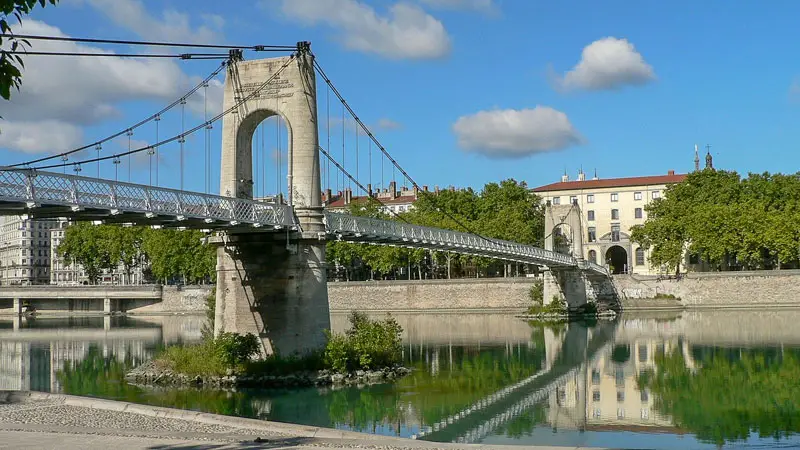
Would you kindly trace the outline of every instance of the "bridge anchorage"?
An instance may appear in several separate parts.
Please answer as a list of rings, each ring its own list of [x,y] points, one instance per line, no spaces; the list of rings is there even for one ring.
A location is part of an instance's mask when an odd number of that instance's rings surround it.
[[[217,291],[214,332],[253,333],[261,337],[264,353],[298,354],[323,347],[330,320],[327,292],[325,242],[332,239],[449,251],[495,258],[546,267],[545,301],[557,296],[566,299],[570,307],[578,307],[590,298],[600,298],[603,289],[594,288],[608,282],[607,268],[582,260],[579,231],[580,212],[547,205],[548,230],[560,231],[556,240],[551,232],[545,249],[461,232],[328,212],[323,210],[320,153],[324,154],[344,173],[372,196],[372,190],[361,185],[320,146],[316,77],[318,73],[350,114],[359,134],[366,138],[414,185],[419,187],[388,153],[341,96],[315,59],[308,42],[299,42],[290,56],[245,61],[237,56],[224,63],[210,78],[225,69],[223,112],[189,130],[145,147],[101,158],[101,145],[153,120],[157,127],[162,113],[178,104],[185,105],[186,96],[131,128],[85,147],[0,169],[0,214],[23,215],[33,218],[66,217],[70,219],[182,227],[217,231],[206,240],[217,247]],[[221,119],[220,196],[183,190],[183,169],[181,165],[181,190],[100,179],[100,161],[113,159],[116,169],[121,157],[145,150],[151,157],[163,143],[180,142],[182,156],[185,137],[200,130],[208,130]],[[287,179],[287,202],[254,200],[256,176],[253,161],[253,137],[260,122],[275,115],[282,119],[288,134]],[[66,175],[68,155],[87,149],[96,149],[99,157],[73,163],[76,175]],[[77,176],[81,164],[98,163],[97,178]],[[58,157],[63,164],[34,165]],[[571,247],[564,249],[562,236],[573,238]],[[43,170],[64,168],[64,174]],[[207,85],[208,78],[189,93]]]

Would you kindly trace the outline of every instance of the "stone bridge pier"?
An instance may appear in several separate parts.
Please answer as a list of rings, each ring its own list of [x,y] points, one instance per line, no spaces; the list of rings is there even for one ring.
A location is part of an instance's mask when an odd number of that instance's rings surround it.
[[[545,249],[573,256],[580,264],[584,261],[583,252],[583,240],[580,208],[577,203],[569,205],[553,205],[548,200],[545,210]],[[544,281],[543,300],[545,305],[551,303],[555,297],[565,301],[570,309],[577,309],[588,301],[591,292],[587,292],[587,278],[585,272],[579,268],[566,268],[552,267],[544,273]]]
[[[264,355],[304,353],[321,348],[325,341],[324,330],[331,329],[327,290],[324,219],[321,199],[316,90],[314,66],[308,43],[299,43],[295,57],[285,57],[232,63],[228,68],[224,89],[224,110],[241,103],[236,113],[224,116],[222,135],[221,196],[253,198],[252,138],[257,126],[266,118],[277,115],[282,118],[288,131],[288,201],[293,207],[302,231],[266,230],[259,232],[220,234],[208,240],[217,245],[217,285],[214,335],[224,332],[253,333],[260,337]]]

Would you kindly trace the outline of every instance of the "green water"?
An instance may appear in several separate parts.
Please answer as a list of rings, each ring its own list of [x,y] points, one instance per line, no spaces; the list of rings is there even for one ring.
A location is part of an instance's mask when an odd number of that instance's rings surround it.
[[[404,358],[412,374],[392,384],[356,387],[229,391],[152,389],[126,385],[124,375],[130,368],[152,357],[164,344],[189,343],[200,338],[202,317],[39,319],[15,323],[0,320],[0,389],[29,389],[83,395],[247,417],[439,441],[497,444],[586,446],[628,448],[713,448],[800,447],[800,350],[799,311],[745,311],[624,316],[615,322],[581,323],[548,327],[530,324],[508,315],[396,315],[404,330]],[[333,329],[347,326],[344,317],[334,316]]]

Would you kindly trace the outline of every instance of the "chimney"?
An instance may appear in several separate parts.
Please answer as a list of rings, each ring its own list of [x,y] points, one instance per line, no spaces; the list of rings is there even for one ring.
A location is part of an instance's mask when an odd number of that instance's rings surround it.
[[[434,193],[438,195],[440,191],[440,189],[438,185],[435,185],[434,188]]]
[[[424,192],[428,192],[428,187],[427,185],[423,185],[423,190]]]
[[[389,191],[390,197],[392,200],[396,198],[397,196],[396,182],[395,181],[391,181],[389,185]]]
[[[330,204],[332,201],[332,192],[330,188],[327,188],[325,192],[325,202],[326,204]]]
[[[595,169],[593,178],[591,179],[593,180],[597,180],[599,179],[597,174],[597,170]]]
[[[349,205],[351,203],[352,197],[352,193],[351,189],[347,188],[344,193],[345,198],[344,199],[344,203],[345,205]]]
[[[373,196],[373,192],[371,183],[370,182],[367,186],[368,196],[371,197]]]
[[[417,197],[419,192],[419,188],[415,185],[412,190],[413,190],[413,195],[416,200]]]
[[[675,171],[673,170],[669,170],[668,173],[669,176],[671,176],[675,175]]]
[[[562,175],[561,180],[561,182],[565,182],[564,183],[569,181],[569,178],[565,171],[564,175]]]
[[[578,181],[585,181],[585,173],[584,173],[581,168],[578,173]]]

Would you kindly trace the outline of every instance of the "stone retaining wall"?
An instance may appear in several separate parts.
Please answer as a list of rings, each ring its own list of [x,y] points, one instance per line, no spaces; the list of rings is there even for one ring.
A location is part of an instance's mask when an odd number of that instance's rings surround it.
[[[728,272],[714,273],[688,273],[678,280],[672,279],[659,280],[656,276],[626,275],[615,275],[613,280],[619,294],[624,299],[643,299],[652,298],[659,294],[672,295],[680,299],[680,304],[687,308],[704,308],[793,307],[800,307],[800,270],[783,270],[777,271]],[[641,306],[643,302],[636,302]]]
[[[409,311],[432,310],[502,310],[519,311],[526,310],[531,304],[529,292],[535,278],[491,278],[485,279],[434,280],[352,282],[334,282],[328,283],[329,302],[331,311]]]

